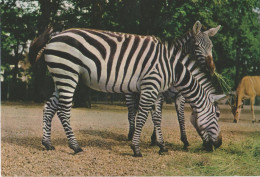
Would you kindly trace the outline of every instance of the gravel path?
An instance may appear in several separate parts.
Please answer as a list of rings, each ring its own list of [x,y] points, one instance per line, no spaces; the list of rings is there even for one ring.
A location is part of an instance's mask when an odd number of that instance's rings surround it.
[[[144,158],[135,158],[132,156],[133,152],[129,147],[130,143],[127,139],[128,128],[127,111],[126,107],[118,106],[100,105],[96,104],[90,109],[77,108],[72,110],[71,124],[74,132],[84,152],[74,155],[72,150],[68,146],[65,134],[57,116],[54,117],[52,125],[52,142],[56,149],[53,151],[46,151],[41,144],[42,130],[42,111],[43,105],[18,103],[3,103],[1,107],[1,155],[2,175],[5,176],[99,176],[146,175],[164,175],[164,171],[172,161],[187,158],[188,153],[182,149],[182,144],[179,138],[179,129],[175,112],[172,106],[167,106],[163,113],[163,132],[165,140],[169,149],[169,153],[162,155],[158,154],[159,147],[150,147],[150,138],[153,128],[152,122],[150,116],[148,119],[143,130],[141,147]],[[236,131],[238,129],[245,131],[259,131],[260,127],[259,123],[252,126],[249,112],[245,110],[245,115],[239,124],[235,127],[232,121],[232,116],[229,110],[223,110],[221,125],[224,132]],[[200,152],[202,143],[195,130],[189,122],[189,108],[185,113],[187,119],[186,123],[188,138],[190,140],[191,148],[197,148]],[[182,172],[177,167],[175,173],[170,175],[182,175]],[[223,140],[227,139],[224,133]],[[259,119],[259,108],[257,114]],[[234,138],[240,138],[235,136]]]

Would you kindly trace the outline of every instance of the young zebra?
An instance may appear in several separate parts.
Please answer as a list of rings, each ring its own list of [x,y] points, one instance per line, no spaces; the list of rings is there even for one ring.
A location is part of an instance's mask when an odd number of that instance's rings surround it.
[[[135,156],[141,156],[139,142],[142,128],[146,120],[151,107],[158,97],[159,93],[166,91],[176,80],[176,71],[181,72],[178,68],[175,67],[181,54],[180,50],[175,57],[172,57],[174,49],[170,46],[161,42],[156,38],[152,36],[142,36],[130,34],[118,33],[89,29],[69,29],[54,36],[48,41],[50,33],[46,32],[41,36],[32,43],[29,55],[31,61],[43,54],[46,63],[55,83],[55,91],[52,96],[46,104],[43,113],[43,135],[42,144],[49,150],[55,149],[51,143],[51,124],[53,116],[56,112],[63,126],[69,142],[69,147],[77,153],[82,151],[75,137],[70,124],[70,113],[73,95],[80,76],[85,84],[91,88],[97,90],[104,92],[119,93],[132,93],[136,92],[140,93],[140,98],[139,107],[136,120],[136,126],[131,146]],[[214,144],[219,133],[217,130],[212,139],[209,135],[205,142]],[[164,150],[164,143],[158,145]],[[38,46],[45,46],[43,51]],[[204,128],[201,133],[206,134]],[[46,45],[40,44],[44,41]]]
[[[202,32],[201,33],[201,29],[202,25],[198,20],[193,26],[193,30],[189,32],[182,37],[172,42],[174,46],[173,56],[176,55],[179,48],[182,48],[182,54],[181,59],[187,54],[193,55],[192,56],[201,63],[201,67],[205,67],[206,68],[205,72],[209,72],[211,75],[214,73],[215,67],[213,60],[212,53],[212,49],[213,45],[209,37],[213,36],[217,33],[221,26],[220,25],[215,28],[212,28],[206,31]],[[176,100],[175,103],[176,110],[180,128],[181,136],[181,140],[184,144],[184,148],[187,148],[189,145],[185,131],[184,110],[185,99],[181,94],[173,92],[170,88],[169,90],[162,94],[166,98],[173,98]],[[132,139],[135,127],[135,117],[138,107],[138,99],[139,101],[138,95],[132,94],[126,94],[125,96],[128,109],[129,130],[128,139],[130,140]],[[156,104],[157,111],[152,114],[157,117],[156,119],[161,119],[160,114],[161,116],[161,109],[163,102],[163,97],[161,97]],[[154,128],[153,134],[151,138],[152,144],[156,144],[156,131],[155,133],[156,128]]]

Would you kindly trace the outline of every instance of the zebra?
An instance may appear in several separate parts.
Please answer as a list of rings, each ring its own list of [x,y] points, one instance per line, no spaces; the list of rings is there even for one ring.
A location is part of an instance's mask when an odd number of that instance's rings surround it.
[[[48,32],[33,41],[29,50],[33,53],[29,53],[29,57],[39,58],[39,55],[44,57],[45,62],[54,81],[55,86],[55,90],[49,101],[45,104],[43,112],[43,134],[42,143],[48,151],[55,149],[51,142],[51,125],[52,119],[56,112],[61,122],[66,134],[69,143],[69,147],[76,153],[83,151],[77,141],[70,124],[70,114],[74,92],[80,76],[88,87],[99,91],[113,93],[131,93],[136,92],[140,93],[140,98],[139,107],[136,120],[136,126],[133,138],[131,143],[131,147],[136,157],[142,156],[139,145],[142,128],[146,120],[151,107],[158,97],[159,93],[164,92],[173,84],[176,79],[177,73],[181,71],[175,66],[181,54],[181,50],[173,57],[174,46],[172,47],[167,43],[163,43],[157,38],[153,36],[144,36],[91,29],[79,28],[74,28],[62,32],[48,39],[51,34]],[[215,143],[217,137],[219,132],[214,133],[214,138],[206,135],[205,143]],[[159,143],[160,150],[164,152],[164,142]],[[43,46],[44,50],[39,53],[42,49],[38,46]],[[30,58],[30,62],[36,59]],[[202,131],[201,134],[206,134]]]
[[[212,55],[212,49],[213,45],[209,37],[213,36],[217,33],[221,26],[219,24],[216,28],[212,28],[206,31],[202,32],[201,31],[202,24],[199,21],[194,24],[193,29],[186,34],[180,38],[175,40],[171,43],[176,46],[173,52],[175,55],[180,47],[183,51],[182,56],[189,54],[193,55],[201,64],[202,66],[206,68],[205,72],[209,72],[212,76],[216,68],[215,67]],[[160,113],[154,114],[152,115],[157,115],[157,120],[158,119],[162,119],[158,115],[161,115],[161,111],[163,102],[163,98],[173,98],[175,101],[175,105],[178,119],[180,128],[181,140],[183,142],[185,150],[189,145],[187,138],[185,128],[184,114],[184,110],[185,98],[180,94],[174,92],[170,89],[164,93],[162,98],[158,99],[158,103],[154,103],[157,105],[157,108]],[[128,138],[130,140],[132,139],[135,127],[135,117],[138,107],[138,103],[139,97],[132,93],[125,95],[126,103],[128,110],[129,129]],[[156,144],[156,135],[155,128],[151,138],[151,143],[152,145]]]
[[[213,151],[213,146],[216,148],[220,147],[222,143],[222,137],[218,123],[220,115],[220,110],[216,102],[226,96],[225,94],[219,95],[215,94],[215,89],[209,81],[209,79],[205,73],[201,71],[198,67],[194,67],[194,61],[188,64],[184,64],[187,60],[183,63],[178,61],[178,63],[176,66],[176,70],[178,66],[178,68],[181,72],[176,71],[176,76],[179,77],[173,85],[168,91],[171,93],[180,93],[190,105],[193,111],[190,120],[192,124],[196,129],[198,133],[201,137],[203,141],[204,148],[208,151]],[[187,67],[184,65],[188,65]]]

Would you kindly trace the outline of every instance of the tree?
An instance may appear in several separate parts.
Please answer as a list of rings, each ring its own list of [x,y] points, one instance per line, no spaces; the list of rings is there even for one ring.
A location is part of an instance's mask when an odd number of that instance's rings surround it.
[[[258,19],[259,14],[256,13],[255,9],[259,8],[259,1],[255,0],[242,1],[234,0],[229,1],[219,0],[214,3],[211,7],[213,14],[213,20],[216,21],[223,26],[218,39],[217,40],[216,52],[215,53],[217,56],[217,68],[228,73],[232,73],[229,80],[234,80],[234,79],[230,79],[235,77],[235,81],[232,88],[236,88],[239,82],[243,76],[247,75],[251,75],[260,74],[257,70],[259,70],[260,62],[260,30],[259,17]],[[232,10],[231,10],[226,7],[232,7]]]
[[[34,28],[35,14],[29,10],[33,4],[31,4],[26,7],[18,3],[14,0],[7,1],[3,1],[1,4],[2,9],[1,14],[3,18],[1,23],[2,31],[2,65],[8,70],[10,70],[10,65],[14,65],[14,67],[11,71],[12,78],[10,83],[12,86],[10,91],[11,91],[10,95],[11,99],[15,99],[15,93],[17,80],[18,70],[18,65],[19,61],[24,59],[24,52],[27,47],[28,41],[32,36],[35,33]]]
[[[201,0],[181,1],[183,0],[80,0],[15,0],[1,0],[2,28],[2,67],[8,72],[5,72],[11,80],[14,90],[17,82],[16,76],[19,72],[18,65],[19,60],[24,60],[24,54],[28,47],[28,42],[41,33],[50,24],[54,27],[54,31],[60,31],[69,28],[77,27],[101,29],[114,31],[147,35],[154,35],[159,37],[163,40],[171,40],[183,34],[192,28],[195,21],[200,20],[205,29],[222,25],[222,29],[212,40],[214,45],[213,50],[213,56],[217,70],[230,80],[233,88],[236,88],[237,84],[244,75],[260,75],[260,25],[259,20],[260,8],[258,0],[215,0],[211,1]],[[51,92],[52,86],[50,86],[51,78],[44,66],[43,60],[37,65],[33,66],[32,81],[35,101],[43,101]],[[15,65],[14,69],[10,70],[10,65]],[[92,94],[98,94],[96,91]],[[46,78],[44,82],[42,78]]]

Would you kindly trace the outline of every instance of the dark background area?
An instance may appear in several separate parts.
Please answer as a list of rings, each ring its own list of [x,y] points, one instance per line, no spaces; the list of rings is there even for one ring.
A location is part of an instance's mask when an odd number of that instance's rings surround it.
[[[175,0],[63,0],[1,0],[1,100],[17,100],[42,102],[48,99],[54,88],[52,79],[45,67],[44,60],[32,67],[28,60],[28,48],[31,41],[45,30],[50,23],[53,26],[55,31],[60,31],[65,29],[78,27],[83,28],[91,28],[122,32],[146,35],[155,35],[165,40],[169,40],[178,37],[192,29],[193,24],[198,20],[203,24],[204,30],[221,25],[222,27],[216,36],[211,38],[214,45],[213,50],[213,56],[217,71],[226,79],[234,91],[242,77],[248,75],[260,75],[260,2],[257,0],[215,0],[211,1],[203,0],[193,0],[189,1]],[[112,104],[115,102],[124,102],[124,97],[120,94],[115,94],[103,93],[91,90],[80,83],[74,97],[74,107],[83,106],[90,107],[91,102],[101,102]]]

